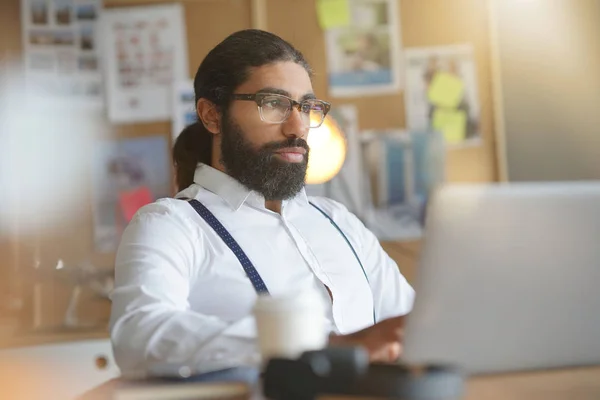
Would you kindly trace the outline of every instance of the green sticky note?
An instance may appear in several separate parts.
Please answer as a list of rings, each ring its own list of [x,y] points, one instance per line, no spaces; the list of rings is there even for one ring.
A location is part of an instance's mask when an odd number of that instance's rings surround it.
[[[340,27],[345,27],[350,25],[351,17],[349,2],[349,0],[317,0],[316,4],[319,23],[322,29],[328,29]]]
[[[464,85],[461,79],[452,74],[445,72],[438,72],[433,78],[427,93],[430,102],[437,106],[448,108],[456,108],[462,100],[464,93]]]
[[[435,130],[442,132],[447,143],[456,144],[464,141],[466,137],[467,115],[465,111],[461,110],[444,109],[439,108],[434,111],[432,125]]]

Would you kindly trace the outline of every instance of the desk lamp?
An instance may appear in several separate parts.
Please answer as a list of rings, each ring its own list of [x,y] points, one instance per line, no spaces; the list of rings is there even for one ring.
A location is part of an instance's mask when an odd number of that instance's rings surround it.
[[[310,152],[306,180],[306,184],[322,184],[329,181],[338,174],[344,164],[347,148],[345,137],[337,122],[328,114],[320,127],[311,129],[307,141],[310,148]]]

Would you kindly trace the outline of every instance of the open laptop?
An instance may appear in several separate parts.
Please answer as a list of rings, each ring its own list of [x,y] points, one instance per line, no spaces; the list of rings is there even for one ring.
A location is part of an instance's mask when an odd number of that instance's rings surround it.
[[[421,261],[417,271],[415,306],[407,321],[403,363],[450,363],[462,368],[469,374],[478,374],[589,365],[600,365],[600,182],[574,182],[570,183],[525,183],[482,185],[451,185],[441,188],[433,198],[428,211]]]

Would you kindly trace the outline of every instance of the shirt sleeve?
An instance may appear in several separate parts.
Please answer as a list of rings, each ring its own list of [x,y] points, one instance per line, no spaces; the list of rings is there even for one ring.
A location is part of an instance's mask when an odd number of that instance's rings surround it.
[[[389,318],[408,314],[412,309],[415,295],[415,291],[402,274],[400,269],[394,260],[390,258],[381,245],[377,237],[365,226],[361,220],[352,213],[342,204],[326,198],[316,198],[319,205],[340,227],[357,251],[372,290],[376,317],[377,321]]]
[[[141,209],[125,230],[117,253],[115,269],[115,288],[111,296],[112,304],[110,330],[115,358],[124,375],[144,376],[155,371],[175,371],[182,366],[189,367],[195,374],[234,366],[255,365],[258,355],[252,316],[236,321],[228,322],[213,316],[205,315],[192,311],[188,301],[191,278],[197,273],[196,268],[202,262],[201,235],[200,230],[190,219],[175,212],[166,206],[155,203]]]
[[[360,243],[364,267],[373,293],[375,312],[378,321],[392,317],[404,315],[408,314],[412,309],[415,295],[415,291],[402,274],[400,268],[392,258],[385,252],[376,236],[354,215],[348,212],[352,225]]]

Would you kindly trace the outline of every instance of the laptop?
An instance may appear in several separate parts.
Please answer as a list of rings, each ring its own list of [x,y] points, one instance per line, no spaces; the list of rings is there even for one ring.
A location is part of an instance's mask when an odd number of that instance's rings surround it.
[[[416,364],[452,364],[470,375],[591,365],[600,365],[600,182],[571,182],[567,183],[523,183],[476,185],[448,185],[438,190],[429,205],[423,247],[415,284],[416,296],[414,308],[407,321],[402,362]]]

